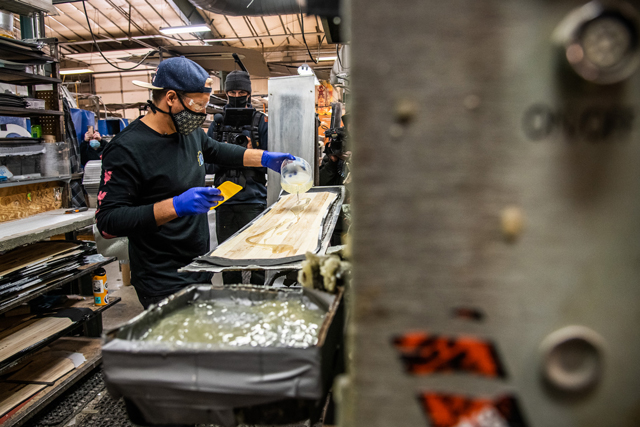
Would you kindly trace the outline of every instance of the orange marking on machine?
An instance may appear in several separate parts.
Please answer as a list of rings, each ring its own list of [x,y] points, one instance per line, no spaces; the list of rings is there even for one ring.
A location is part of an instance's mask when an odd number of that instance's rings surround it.
[[[491,342],[472,337],[448,337],[433,335],[423,332],[412,332],[394,338],[393,344],[400,353],[401,358],[407,372],[416,375],[423,375],[441,372],[467,372],[490,377],[506,377],[505,371],[500,361],[495,347]]]

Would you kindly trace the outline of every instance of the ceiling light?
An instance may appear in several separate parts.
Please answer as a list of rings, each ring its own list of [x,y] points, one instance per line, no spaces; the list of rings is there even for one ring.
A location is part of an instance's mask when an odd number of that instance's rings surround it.
[[[305,63],[298,67],[297,71],[299,75],[307,76],[310,75],[314,75],[314,73],[312,69]]]
[[[314,76],[315,86],[320,85],[320,83],[314,71],[305,63],[298,67],[297,71],[299,75],[304,76]]]
[[[66,69],[60,70],[59,74],[61,75],[80,74],[93,73],[94,71],[90,69],[86,68],[81,68],[77,69]]]
[[[335,61],[337,58],[337,56],[330,56],[328,57],[320,57],[319,56],[318,61]]]
[[[176,34],[183,33],[190,33],[205,32],[210,31],[209,27],[204,24],[199,25],[184,26],[174,27],[169,27],[159,28],[160,32],[166,35]]]

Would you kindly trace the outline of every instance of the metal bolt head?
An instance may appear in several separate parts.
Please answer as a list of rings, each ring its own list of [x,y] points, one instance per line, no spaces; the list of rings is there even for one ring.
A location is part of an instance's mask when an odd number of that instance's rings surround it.
[[[508,241],[512,242],[518,239],[524,228],[524,212],[520,207],[514,206],[508,206],[502,210],[501,217],[501,223],[503,236]]]
[[[415,102],[409,99],[401,99],[395,104],[394,114],[396,122],[403,124],[407,124],[411,122],[415,117],[417,113],[418,108]]]

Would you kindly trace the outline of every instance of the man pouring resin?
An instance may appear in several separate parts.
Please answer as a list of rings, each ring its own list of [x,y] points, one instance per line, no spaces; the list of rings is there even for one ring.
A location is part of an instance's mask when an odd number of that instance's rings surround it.
[[[234,167],[267,167],[279,173],[282,161],[293,158],[290,154],[270,152],[221,143],[208,137],[201,127],[205,119],[212,81],[205,70],[194,62],[183,57],[168,59],[160,63],[152,84],[134,81],[139,86],[152,89],[152,101],[148,101],[150,110],[147,115],[134,121],[115,137],[105,148],[102,159],[103,169],[96,214],[97,226],[103,237],[127,236],[129,240],[129,252],[131,267],[131,281],[144,308],[191,284],[210,282],[210,273],[178,273],[177,270],[209,251],[209,233],[206,213],[223,199],[218,189],[205,186],[205,162]]]

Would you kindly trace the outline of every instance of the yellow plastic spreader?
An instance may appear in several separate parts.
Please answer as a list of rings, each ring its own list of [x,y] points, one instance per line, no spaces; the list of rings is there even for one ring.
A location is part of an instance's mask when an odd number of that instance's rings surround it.
[[[221,192],[224,199],[218,203],[215,207],[210,208],[211,211],[225,202],[243,189],[243,187],[230,181],[224,181],[221,185],[217,187]]]

